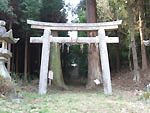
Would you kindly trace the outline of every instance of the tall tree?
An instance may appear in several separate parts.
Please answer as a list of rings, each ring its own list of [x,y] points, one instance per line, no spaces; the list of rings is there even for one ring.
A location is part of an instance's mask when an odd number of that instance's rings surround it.
[[[145,35],[144,30],[145,32],[144,18],[145,17],[144,14],[144,3],[143,2],[145,1],[141,0],[138,0],[138,4],[139,14],[139,29],[140,35],[141,45],[141,49],[142,63],[142,69],[143,71],[147,69],[148,68],[147,61],[146,53],[145,46],[143,42]]]
[[[52,44],[50,48],[51,48],[50,51],[51,49],[50,56],[50,68],[53,72],[54,73],[54,77],[53,84],[59,87],[66,88],[64,81],[62,70],[61,64],[61,60],[60,55],[61,57],[60,50],[60,45],[56,43],[57,44]],[[52,32],[52,35],[56,37],[58,36],[58,32]]]
[[[88,52],[88,77],[87,88],[91,88],[95,87],[94,79],[95,81],[95,79],[99,79],[102,83],[101,70],[100,63],[100,59],[99,52],[97,50],[95,45],[94,44],[90,44],[92,45],[89,45]],[[96,0],[86,0],[86,4],[87,18],[87,23],[96,23],[97,21],[96,5]],[[89,32],[88,35],[92,37],[92,36],[96,36],[98,34],[95,32]]]
[[[64,16],[60,11],[63,7],[64,4],[62,0],[50,0],[52,1],[43,0],[43,5],[41,11],[41,19],[42,21],[53,22],[57,22],[57,23],[61,22],[65,22],[65,20]],[[50,61],[49,60],[50,64],[49,62],[50,66],[50,69],[53,71],[54,75],[54,79],[52,83],[57,86],[65,88],[66,86],[65,87],[63,76],[61,64],[60,53],[60,48],[58,44],[51,44]],[[58,35],[56,32],[51,33],[55,36]],[[49,11],[50,10],[52,11]]]
[[[13,19],[13,15],[10,14],[9,17],[9,29],[12,29]],[[8,60],[7,67],[9,73],[11,70],[11,59],[9,57]],[[13,0],[11,0],[9,3],[9,7],[15,6],[14,5],[15,1]],[[8,46],[8,50],[11,51],[11,44],[9,42]]]
[[[29,26],[27,26],[26,20],[28,19],[32,19],[39,20],[40,18],[40,12],[41,6],[40,6],[41,4],[35,0],[22,0],[22,2],[21,0],[19,4],[20,8],[20,11],[22,14],[19,19],[21,24],[22,26],[23,24],[23,36],[22,36],[24,39],[24,46],[25,44],[24,49],[25,52],[24,57],[24,80],[27,81],[27,77],[28,69],[27,70],[28,64],[28,49],[29,43],[28,45],[29,41],[28,39],[29,35],[29,31],[31,34],[31,29],[30,31]]]
[[[130,0],[127,0],[127,5],[128,19],[128,24],[130,32],[131,43],[132,51],[133,58],[134,70],[134,76],[133,80],[138,83],[140,82],[140,77],[139,68],[137,54],[136,46],[135,37],[135,28],[134,30],[135,16],[136,16],[134,11],[136,10],[134,8],[136,7],[132,7],[135,5],[135,1],[133,0],[134,1]]]

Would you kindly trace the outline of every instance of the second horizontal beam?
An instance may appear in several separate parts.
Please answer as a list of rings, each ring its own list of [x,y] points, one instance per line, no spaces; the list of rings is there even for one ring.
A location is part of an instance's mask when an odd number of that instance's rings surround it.
[[[49,42],[58,43],[84,43],[82,44],[86,43],[84,44],[88,43],[86,44],[93,43],[99,43],[99,38],[97,37],[79,37],[75,38],[71,37],[51,37],[50,39],[49,37]],[[106,43],[119,43],[119,38],[117,37],[109,37],[107,36],[105,37]],[[30,43],[43,43],[43,38],[41,37],[30,37]]]

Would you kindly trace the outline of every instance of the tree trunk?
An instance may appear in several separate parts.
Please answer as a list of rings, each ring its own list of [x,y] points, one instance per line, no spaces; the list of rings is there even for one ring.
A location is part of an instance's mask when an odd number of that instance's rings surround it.
[[[116,72],[120,72],[120,40],[119,42],[116,46]],[[116,33],[115,31],[116,36],[120,33],[116,31]]]
[[[130,4],[130,0],[128,0],[127,8],[128,14],[128,22],[130,33],[131,40],[132,50],[133,57],[134,71],[134,76],[133,80],[137,83],[141,82],[140,81],[140,77],[139,70],[138,61],[136,47],[135,40],[135,36],[134,23],[133,25],[134,21],[134,14],[131,3]]]
[[[20,44],[16,44],[16,73],[20,72],[19,71],[18,67],[19,59],[19,47],[18,49],[19,45]]]
[[[116,72],[120,72],[120,42],[119,42],[116,47],[116,51],[117,49],[116,54]]]
[[[24,64],[24,80],[27,81],[27,70],[28,66],[27,68],[28,62],[28,38],[26,36],[25,43],[25,51]]]
[[[55,43],[50,45],[52,46],[49,48],[51,48],[50,61],[50,68],[53,72],[54,76],[52,83],[53,84],[59,87],[66,88],[63,77],[62,69],[61,64],[60,51],[60,47],[57,43],[55,44]],[[56,32],[52,32],[53,37],[54,36],[58,36],[58,33]]]
[[[101,69],[100,64],[100,60],[99,51],[97,51],[96,46],[94,44],[90,44],[92,45],[88,48],[88,75],[87,88],[91,88],[95,87],[94,79],[95,81],[95,79],[99,79],[102,83]],[[87,13],[87,23],[96,23],[97,21],[96,6],[96,0],[86,0],[86,5],[87,9],[86,7]],[[95,32],[89,32],[88,35],[92,37],[92,36],[96,36],[97,33]]]
[[[7,67],[8,72],[12,71],[11,70],[11,58],[8,58]],[[10,14],[10,18],[9,29],[12,29],[13,19],[13,18]],[[8,43],[8,50],[11,51],[11,45],[12,44]]]
[[[147,69],[148,69],[147,60],[145,46],[143,43],[144,37],[145,36],[144,32],[145,28],[144,23],[144,18],[143,3],[145,1],[141,0],[138,0],[138,4],[139,14],[139,28],[140,36],[141,44],[141,48],[142,62],[142,69],[143,71]]]
[[[8,58],[7,67],[8,72],[12,71],[11,70],[11,58]],[[8,50],[11,51],[11,44],[9,42],[8,46]]]
[[[40,68],[41,54],[42,48],[41,43],[38,47],[38,71]],[[39,71],[38,73],[40,73]]]

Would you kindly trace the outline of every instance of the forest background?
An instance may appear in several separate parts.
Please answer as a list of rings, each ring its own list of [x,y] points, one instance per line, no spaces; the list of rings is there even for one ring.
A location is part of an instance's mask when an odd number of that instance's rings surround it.
[[[14,37],[19,37],[20,41],[14,45],[9,45],[9,50],[11,50],[13,54],[13,58],[8,62],[7,67],[10,72],[12,77],[22,79],[29,81],[35,79],[39,77],[40,64],[41,58],[41,44],[29,44],[29,37],[34,36],[41,36],[42,31],[32,30],[28,24],[27,26],[27,19],[49,22],[63,23],[67,22],[67,10],[71,10],[73,14],[78,15],[78,19],[73,20],[73,22],[78,23],[87,23],[87,18],[86,7],[88,7],[85,0],[81,0],[76,8],[72,8],[69,4],[65,4],[63,0],[0,0],[0,19],[7,21],[7,29],[13,29]],[[148,74],[145,76],[140,76],[143,71],[148,73],[150,60],[150,53],[149,55],[150,48],[143,45],[143,40],[149,40],[150,32],[150,15],[149,17],[150,9],[150,0],[97,0],[95,6],[97,14],[96,22],[103,22],[119,20],[123,20],[123,22],[119,29],[114,32],[107,32],[107,35],[112,36],[118,36],[120,41],[119,44],[108,45],[109,57],[111,72],[114,73],[118,73],[122,71],[131,71],[133,76],[133,80],[138,83],[143,77],[148,79]],[[53,60],[54,62],[60,60],[60,67],[56,70],[54,72],[61,76],[63,75],[64,81],[66,82],[70,75],[69,74],[72,69],[71,64],[75,63],[78,64],[80,77],[88,78],[88,45],[84,45],[83,51],[80,51],[80,45],[64,45],[59,45],[57,48],[53,47],[52,51],[57,49],[60,50],[60,53],[51,52],[55,55],[60,56]],[[57,35],[63,36],[67,36],[67,32],[61,32]],[[60,86],[64,83],[56,80],[56,85]],[[79,32],[79,36],[86,36],[87,34],[83,32]],[[70,46],[70,52],[67,51],[68,46]],[[62,71],[57,72],[61,69]],[[58,67],[53,66],[54,68]]]

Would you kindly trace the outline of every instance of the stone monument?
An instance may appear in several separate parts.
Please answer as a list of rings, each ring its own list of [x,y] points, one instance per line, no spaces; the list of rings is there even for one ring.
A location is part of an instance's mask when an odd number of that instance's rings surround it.
[[[11,80],[11,79],[10,75],[5,66],[5,64],[8,60],[8,58],[12,57],[12,53],[8,50],[8,43],[15,44],[13,43],[17,43],[18,39],[14,39],[13,36],[12,30],[10,30],[7,32],[5,27],[6,23],[5,21],[1,20],[0,21],[0,76],[4,76],[3,77],[8,79]]]

